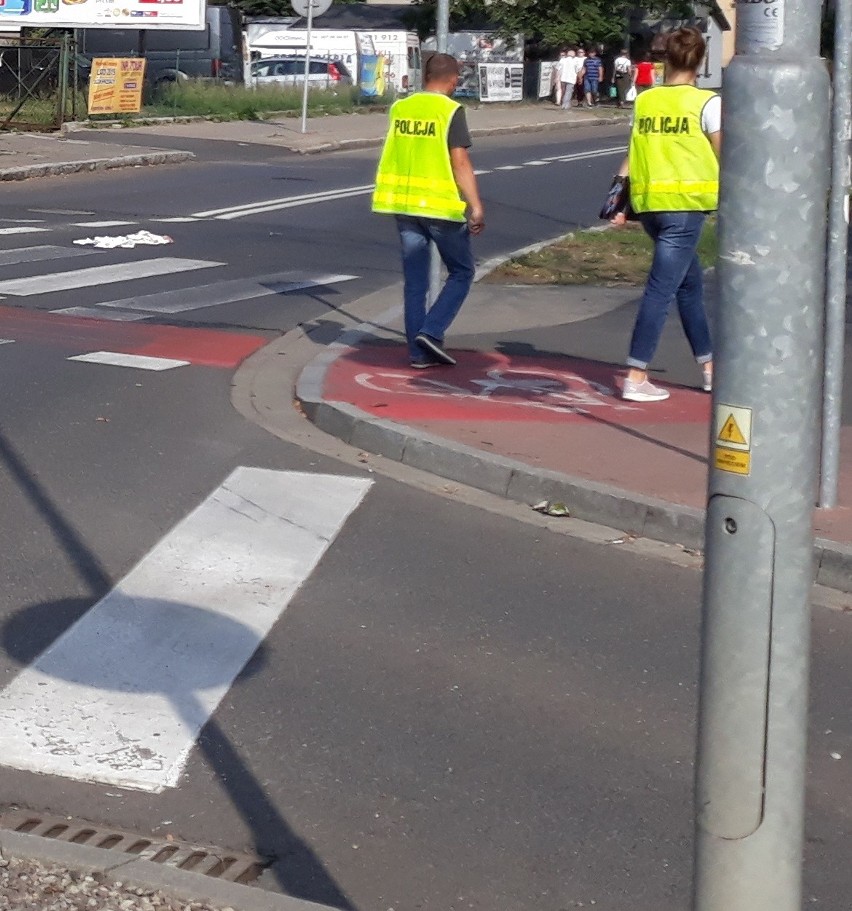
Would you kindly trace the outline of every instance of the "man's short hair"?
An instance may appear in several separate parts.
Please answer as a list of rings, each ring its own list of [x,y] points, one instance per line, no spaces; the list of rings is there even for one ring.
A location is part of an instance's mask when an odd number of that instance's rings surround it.
[[[452,76],[457,76],[460,74],[458,61],[451,55],[443,53],[435,53],[429,57],[425,64],[424,71],[424,82],[442,81]]]

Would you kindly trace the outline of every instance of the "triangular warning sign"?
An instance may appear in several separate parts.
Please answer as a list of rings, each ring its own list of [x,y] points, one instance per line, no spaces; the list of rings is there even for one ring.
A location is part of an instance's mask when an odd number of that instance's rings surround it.
[[[718,436],[719,442],[731,443],[739,445],[747,446],[748,442],[741,430],[732,412],[725,422]]]

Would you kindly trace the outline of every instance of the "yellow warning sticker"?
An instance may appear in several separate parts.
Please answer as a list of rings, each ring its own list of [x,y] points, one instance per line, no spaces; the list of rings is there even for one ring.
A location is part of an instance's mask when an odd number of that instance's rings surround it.
[[[714,465],[716,469],[739,474],[746,475],[750,475],[750,465],[751,453],[728,449],[718,445],[715,450],[715,454]]]
[[[725,422],[719,434],[718,438],[719,442],[726,443],[734,443],[740,445],[747,446],[748,442],[736,421],[735,417],[731,413]]]
[[[752,409],[718,402],[714,411],[714,467],[719,470],[749,476],[751,465],[752,431]]]

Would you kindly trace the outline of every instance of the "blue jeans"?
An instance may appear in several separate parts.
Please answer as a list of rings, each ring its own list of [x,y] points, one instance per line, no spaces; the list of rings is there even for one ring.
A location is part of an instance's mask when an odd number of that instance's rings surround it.
[[[639,218],[645,231],[654,241],[653,259],[634,328],[627,363],[629,367],[645,370],[652,359],[659,342],[672,298],[676,299],[682,325],[694,355],[699,364],[712,361],[712,347],[708,323],[703,302],[703,280],[702,269],[696,252],[706,215],[702,212],[655,212],[641,214]]]
[[[439,219],[400,215],[395,217],[401,241],[404,284],[405,329],[410,359],[421,360],[426,356],[415,341],[416,334],[423,333],[442,343],[447,330],[459,311],[473,283],[475,266],[467,223]],[[448,271],[447,280],[427,314],[426,303],[429,286],[430,258],[430,241],[434,241],[440,256]]]

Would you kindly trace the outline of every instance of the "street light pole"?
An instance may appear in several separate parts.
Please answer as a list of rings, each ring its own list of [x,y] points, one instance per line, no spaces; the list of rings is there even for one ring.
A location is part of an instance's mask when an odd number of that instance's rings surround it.
[[[819,49],[821,5],[813,0],[738,0],[737,53],[725,73],[719,233],[719,290],[703,604],[702,659],[696,782],[696,852],[693,911],[800,911],[809,651],[809,594],[812,582],[812,510],[815,503],[826,253],[826,206],[829,188],[829,80]]]

